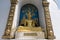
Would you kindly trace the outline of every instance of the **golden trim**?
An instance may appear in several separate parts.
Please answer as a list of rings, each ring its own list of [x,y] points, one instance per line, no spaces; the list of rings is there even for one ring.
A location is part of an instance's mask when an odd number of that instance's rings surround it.
[[[10,12],[9,15],[6,27],[4,34],[2,38],[7,39],[14,38],[10,36],[11,30],[12,25],[14,16],[15,8],[17,1],[18,0],[10,0],[11,2]],[[13,7],[13,8],[12,9],[12,7]]]
[[[46,27],[45,37],[48,39],[54,39],[55,37],[54,38],[54,33],[52,27],[50,16],[49,11],[49,3],[47,1],[43,1],[42,3],[43,5],[45,17]],[[51,30],[52,32],[53,33],[50,32]],[[47,14],[47,12],[48,12],[48,13]]]

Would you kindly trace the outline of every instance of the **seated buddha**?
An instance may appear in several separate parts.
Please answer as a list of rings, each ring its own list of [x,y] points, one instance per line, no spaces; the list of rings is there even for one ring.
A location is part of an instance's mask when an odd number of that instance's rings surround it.
[[[25,15],[21,21],[21,26],[23,23],[23,26],[27,26],[30,27],[35,26],[35,22],[36,21],[32,20],[32,16],[30,11],[29,10],[27,14],[26,12],[27,18],[26,20]]]

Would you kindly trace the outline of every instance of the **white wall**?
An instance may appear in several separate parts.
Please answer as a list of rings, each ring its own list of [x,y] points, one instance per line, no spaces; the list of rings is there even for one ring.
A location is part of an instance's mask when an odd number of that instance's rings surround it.
[[[59,40],[60,38],[60,11],[57,7],[57,5],[52,1],[54,0],[47,0],[50,2],[50,6],[49,7],[51,16],[52,24],[54,29],[54,33],[56,37],[56,40]],[[0,0],[0,40],[3,40],[1,38],[4,32],[4,30],[6,26],[8,15],[9,14],[10,2],[9,0]]]

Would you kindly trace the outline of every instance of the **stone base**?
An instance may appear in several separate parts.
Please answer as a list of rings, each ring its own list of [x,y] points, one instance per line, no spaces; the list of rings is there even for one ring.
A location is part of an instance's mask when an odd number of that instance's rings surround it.
[[[43,32],[41,27],[31,27],[25,26],[27,27],[23,26],[25,27],[21,26],[19,26],[16,32],[15,37],[17,39],[44,39],[45,38],[44,33],[45,32]]]
[[[45,32],[35,32],[31,31],[33,32],[16,32],[15,37],[17,39],[44,39],[45,38],[44,33]]]

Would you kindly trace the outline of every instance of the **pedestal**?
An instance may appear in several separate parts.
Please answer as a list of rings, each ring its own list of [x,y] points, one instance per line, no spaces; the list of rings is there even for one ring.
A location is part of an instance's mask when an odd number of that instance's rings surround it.
[[[45,32],[35,32],[31,31],[33,32],[16,32],[15,37],[17,39],[44,39],[45,38],[44,33]]]
[[[41,28],[42,27],[25,27],[22,26],[18,27],[18,28],[16,32],[15,37],[17,39],[44,39],[45,38],[44,33]]]

